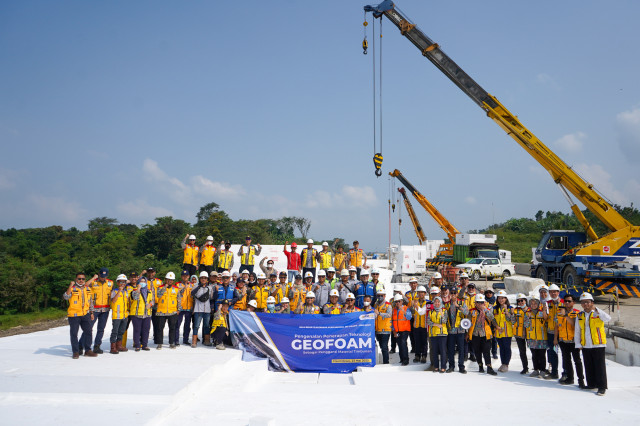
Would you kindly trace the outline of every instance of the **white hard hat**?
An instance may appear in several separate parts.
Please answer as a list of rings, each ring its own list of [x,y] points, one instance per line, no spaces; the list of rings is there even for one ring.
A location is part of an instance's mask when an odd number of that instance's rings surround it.
[[[223,271],[221,274],[222,277],[230,277],[231,275],[229,271]]]
[[[331,296],[339,296],[339,291],[336,289],[332,289],[329,294]]]
[[[378,274],[380,273],[379,270],[380,269],[374,268],[371,270],[371,274]]]
[[[285,298],[282,298],[281,303],[290,303],[289,299],[287,297],[283,297]]]
[[[409,281],[409,283],[414,282],[418,283],[416,282],[418,282],[417,278],[411,278]]]
[[[594,300],[592,295],[590,293],[584,292],[586,293],[582,293],[580,297],[580,301],[589,300],[593,301]]]
[[[213,241],[213,237],[211,236],[207,236],[206,241]]]
[[[543,290],[548,292],[548,288],[547,286],[543,284],[543,285],[540,286],[539,291],[543,291]]]
[[[317,274],[319,276],[326,276],[326,272],[323,270],[319,270]]]
[[[382,288],[378,288],[376,292],[378,294],[386,294],[386,293],[385,289],[381,287]]]
[[[122,281],[120,280],[126,281],[127,279],[126,275],[125,274],[121,274],[117,276],[116,281]]]
[[[246,269],[245,269],[241,271],[241,274],[246,274],[244,273],[249,274],[249,271]]]
[[[395,284],[394,287],[394,291],[402,291],[402,285],[400,284]]]
[[[484,295],[480,294],[477,294],[475,297],[475,302],[486,302]]]
[[[313,291],[309,291],[308,293],[307,291],[305,298],[314,298],[316,297],[314,292]]]
[[[196,238],[196,236],[192,234],[192,235],[189,236],[190,241],[191,240],[195,240]]]
[[[311,272],[306,272],[304,276],[305,278],[312,277],[313,277],[313,273]]]
[[[365,275],[369,276],[369,271],[365,269],[362,269],[360,273],[361,276]]]
[[[432,286],[430,289],[430,294],[436,294],[441,292],[440,288],[435,286]]]
[[[497,293],[497,297],[507,297],[507,294],[505,290],[499,290]]]
[[[165,279],[168,279],[175,280],[175,276],[174,272],[171,272],[171,271],[166,274]]]
[[[340,275],[343,276],[349,276],[349,271],[346,269],[342,269]]]
[[[327,242],[323,242],[322,245],[323,246],[328,246],[328,243]]]
[[[525,299],[526,301],[527,297],[522,293],[518,293],[516,297],[516,300],[523,299]]]
[[[397,301],[401,301],[403,300],[403,296],[399,294],[396,294],[394,297],[394,302]]]
[[[344,300],[354,299],[355,301],[355,297],[353,293],[348,293],[346,299]]]
[[[334,267],[329,267],[327,270],[327,272],[334,272],[335,274],[336,270]]]
[[[257,278],[260,279],[266,279],[266,274],[265,276],[264,272],[260,272],[257,274]]]
[[[560,288],[555,284],[551,284],[549,287],[549,291],[560,291]]]
[[[312,239],[308,239],[307,242],[307,244],[313,244],[314,242],[314,240]]]
[[[462,272],[459,276],[459,278],[469,278],[469,276],[466,272]]]
[[[207,278],[209,277],[209,273],[205,272],[207,271],[202,271],[201,273],[200,271],[199,277],[207,277]]]
[[[267,303],[274,303],[275,305],[275,298],[273,296],[269,296],[267,299]]]
[[[425,292],[425,294],[427,290],[426,289],[424,286],[419,286],[417,289],[418,292]]]
[[[258,307],[257,302],[254,300],[250,300],[248,303],[248,305],[253,307],[256,308]]]
[[[352,271],[357,272],[357,268],[354,266],[350,266],[349,269],[350,273]]]
[[[442,277],[443,276],[439,273],[441,272],[435,272],[433,276],[434,279],[441,279]]]

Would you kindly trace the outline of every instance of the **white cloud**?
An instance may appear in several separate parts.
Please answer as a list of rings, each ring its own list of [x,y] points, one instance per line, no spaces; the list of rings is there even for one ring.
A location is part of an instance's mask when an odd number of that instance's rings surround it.
[[[117,210],[128,217],[128,218],[143,219],[151,221],[157,217],[169,216],[173,216],[173,213],[169,210],[163,207],[149,205],[147,201],[143,200],[135,200],[137,201],[132,201],[121,203],[117,206]]]
[[[349,186],[344,186],[342,189],[342,193],[346,200],[346,201],[351,203],[357,207],[371,207],[377,204],[377,198],[375,192],[372,187],[368,186],[359,187]]]
[[[191,186],[194,193],[206,196],[208,197],[234,199],[244,196],[247,193],[241,185],[233,185],[226,183],[213,181],[200,175],[198,175],[191,178]]]
[[[77,202],[66,200],[60,197],[37,195],[30,195],[27,199],[30,206],[31,213],[38,217],[46,217],[51,222],[76,223],[86,215],[87,211]]]
[[[0,190],[8,190],[12,189],[16,187],[16,177],[17,173],[12,170],[0,168]]]
[[[593,185],[598,192],[613,203],[621,205],[626,205],[629,201],[628,195],[616,189],[611,181],[611,175],[601,166],[597,164],[586,164],[582,163],[576,165],[574,168],[583,178]]]
[[[477,201],[475,197],[471,196],[467,196],[466,198],[465,196],[465,202],[471,205],[473,205],[477,203]]]
[[[372,187],[368,186],[359,187],[351,186],[343,186],[339,193],[330,193],[323,190],[319,190],[307,195],[305,206],[309,208],[335,208],[339,207],[345,209],[373,207],[377,202],[377,197]]]
[[[586,134],[582,132],[575,132],[577,133],[568,134],[563,136],[555,141],[555,145],[565,151],[569,153],[577,153],[582,151]]]
[[[640,162],[640,107],[636,107],[631,110],[619,113],[616,118],[616,128],[618,136],[618,143],[621,150],[628,161],[632,163],[636,163]]]

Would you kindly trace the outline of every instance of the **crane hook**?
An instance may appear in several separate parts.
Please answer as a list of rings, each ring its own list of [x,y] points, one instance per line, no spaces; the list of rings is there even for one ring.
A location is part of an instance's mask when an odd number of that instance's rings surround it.
[[[367,40],[368,39],[364,38],[362,43],[363,53],[365,55],[367,54],[368,44]]]
[[[383,160],[383,157],[381,153],[376,153],[373,158],[374,165],[376,169],[374,174],[379,178],[382,174],[381,168]]]

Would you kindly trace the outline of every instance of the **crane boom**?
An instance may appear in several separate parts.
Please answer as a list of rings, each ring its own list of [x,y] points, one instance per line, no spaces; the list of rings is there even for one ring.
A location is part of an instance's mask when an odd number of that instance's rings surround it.
[[[417,217],[410,201],[407,196],[404,188],[398,188],[398,192],[402,194],[404,201],[405,206],[412,223],[418,239],[421,246],[426,240],[426,237]]]
[[[612,231],[619,231],[632,225],[623,217],[594,189],[592,184],[586,182],[570,167],[545,145],[530,131],[493,96],[488,93],[440,49],[439,45],[435,43],[396,9],[392,0],[386,0],[375,6],[371,5],[364,7],[365,12],[372,12],[375,18],[379,18],[383,15],[399,28],[400,32],[420,50],[422,54],[438,68],[479,106],[510,136],[550,173],[554,181],[572,194]]]

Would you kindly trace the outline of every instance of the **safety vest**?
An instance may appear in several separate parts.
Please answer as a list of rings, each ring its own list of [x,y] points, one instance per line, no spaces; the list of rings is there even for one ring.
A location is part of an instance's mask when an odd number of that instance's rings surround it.
[[[575,334],[575,320],[579,312],[578,310],[574,309],[566,315],[557,315],[558,335],[558,340],[565,342],[573,342]]]
[[[338,303],[334,304],[327,303],[326,305],[325,303],[325,307],[329,308],[329,312],[326,314],[335,315],[341,314],[342,307],[343,306]],[[323,312],[325,312],[325,310],[323,307]]]
[[[137,300],[135,300],[130,296],[129,315],[132,316],[142,317],[151,315],[151,308],[153,301],[153,294],[151,291],[147,291],[146,301],[141,292]]]
[[[252,245],[248,247],[244,245],[240,248],[242,249],[241,262],[242,265],[254,265],[255,263],[255,254],[256,250],[254,246]],[[247,252],[244,251],[247,250]]]
[[[363,250],[361,249],[350,249],[349,253],[350,257],[349,267],[350,266],[359,267],[361,267],[363,263]]]
[[[419,315],[417,311],[417,309],[414,309],[412,313],[414,322],[414,328],[426,328],[427,326],[426,322],[427,314],[428,312],[423,315]],[[421,301],[417,300],[419,308],[422,308],[426,306],[427,302],[426,300]]]
[[[230,265],[233,258],[234,254],[230,251],[221,250],[219,254],[218,261],[218,268],[221,268],[226,270],[230,269]]]
[[[194,300],[191,292],[195,285],[189,282],[185,284],[181,282],[178,286],[182,292],[182,296],[180,306],[180,311],[189,311],[193,309],[194,305]]]
[[[473,331],[475,328],[479,311],[475,308],[470,311],[471,318],[472,324],[468,331],[468,335],[470,341],[473,337]],[[485,328],[485,338],[488,340],[493,337],[490,325],[485,313],[484,330]]]
[[[183,252],[183,264],[187,264],[196,266],[198,255],[199,247],[194,245],[194,246],[187,244]]]
[[[547,303],[548,309],[547,326],[548,332],[553,333],[555,332],[555,322],[559,307],[563,303],[563,299],[558,299],[558,302],[554,302],[551,300]]]
[[[111,300],[110,306],[112,313],[112,320],[128,318],[129,313],[128,311],[129,307],[129,294],[126,289],[126,288],[119,292],[116,288],[116,298]]]
[[[224,285],[217,285],[217,298],[215,302],[214,308],[216,313],[220,305],[224,300],[228,300],[230,302],[234,297],[234,290],[229,286],[225,289]]]
[[[314,305],[308,306],[310,305],[303,305],[302,309],[301,314],[318,314],[320,313],[320,309],[318,306]]]
[[[148,286],[152,292],[155,300],[157,296],[157,290],[162,284],[162,280],[158,279],[159,278],[155,278],[151,280],[148,280]]]
[[[252,294],[253,292],[253,298],[257,304],[257,309],[265,309],[267,306],[267,299],[269,296],[269,287],[265,285],[264,287],[257,286],[253,288]]]
[[[392,323],[394,332],[399,332],[410,331],[411,327],[410,320],[406,319],[406,315],[407,307],[402,305],[399,309],[394,308],[392,312]]]
[[[310,248],[303,248],[301,253],[302,259],[302,266],[303,268],[307,267],[307,260],[308,262],[307,256],[309,256],[309,250],[311,250],[312,262],[312,266],[314,269],[317,265],[316,256],[318,251],[313,248],[309,249]]]
[[[90,302],[92,295],[91,290],[86,286],[80,286],[74,285],[72,289],[71,295],[68,300],[69,304],[68,311],[68,317],[73,317],[84,316],[88,314],[90,309]]]
[[[157,312],[163,314],[173,314],[177,313],[177,308],[178,304],[177,301],[179,290],[179,288],[174,286],[167,288],[163,295],[159,297],[158,302]]]
[[[405,293],[405,297],[408,301],[409,306],[412,306],[414,300],[418,300],[418,296],[417,291],[413,291],[413,292],[410,290]]]
[[[300,288],[293,286],[290,291],[291,298],[289,296],[291,311],[294,312],[297,310],[299,304],[304,303],[307,290],[304,286]]]
[[[529,308],[527,314],[531,321],[530,325],[527,329],[527,339],[532,340],[547,340],[547,321],[544,319],[542,311],[538,311],[534,316]]]
[[[598,312],[594,311],[589,314],[588,317],[591,339],[593,345],[606,345],[606,335],[604,325],[604,321],[599,317],[594,318],[593,314]],[[583,311],[577,314],[577,319],[580,325],[580,330],[581,334],[580,338],[581,344],[584,347],[586,343],[585,334],[585,330],[587,318],[587,314]]]
[[[506,315],[507,311],[501,308],[496,306],[493,311],[494,311],[494,317],[499,328],[505,328],[502,332],[496,329],[496,338],[513,337],[512,323],[508,320]],[[505,308],[508,310],[509,308]]]
[[[216,248],[212,245],[205,245],[202,250],[200,257],[200,264],[207,266],[213,266],[213,262],[216,251]]]
[[[382,318],[380,314],[386,314],[391,307],[390,303],[385,301],[383,304],[376,304],[375,308],[378,314],[375,319],[375,332],[391,332],[391,318]]]
[[[320,253],[319,251],[320,261],[320,268],[323,269],[327,269],[332,266],[332,253],[329,251],[321,251]]]
[[[439,327],[431,326],[429,328],[429,336],[432,337],[444,336],[448,335],[447,327],[446,322],[446,312],[443,308],[439,311],[433,310],[428,313],[430,321],[436,324],[441,324],[443,327]],[[445,318],[445,322],[446,323],[442,324],[442,320],[443,316]]]
[[[284,284],[277,282],[277,283],[272,286],[271,286],[270,290],[273,296],[275,299],[276,304],[280,304],[281,301],[285,294],[286,290],[286,284]],[[277,284],[280,284],[280,287],[277,287]],[[276,295],[273,295],[274,291]]]
[[[512,332],[515,337],[525,338],[524,318],[526,313],[525,309],[518,307],[514,308],[515,321],[512,325]]]
[[[216,312],[213,320],[211,332],[212,333],[219,327],[223,327],[227,329],[229,328],[228,326],[227,319],[227,315],[222,313],[223,312]]]
[[[475,296],[478,294],[468,295],[470,294],[465,294],[465,298],[467,305],[470,310],[475,309]]]
[[[236,288],[239,297],[238,298],[237,302],[234,304],[233,309],[243,311],[245,311],[247,307],[247,298],[248,296],[246,292],[246,287],[244,287],[241,289]]]
[[[113,281],[105,278],[105,282],[102,283],[96,280],[91,284],[91,290],[92,296],[94,303],[94,308],[110,308],[110,296],[113,289]]]
[[[334,256],[333,264],[334,268],[336,268],[337,273],[340,273],[341,269],[344,268],[343,262],[345,261],[347,254],[348,253],[342,252],[343,253],[336,252]]]
[[[466,317],[463,312],[461,308],[466,304],[466,300],[459,300],[458,298],[458,301],[461,306],[456,309],[456,315],[452,328],[460,328],[462,319]]]
[[[352,308],[344,307],[344,312],[341,313],[348,313],[359,312],[362,310],[360,309],[354,305]]]

